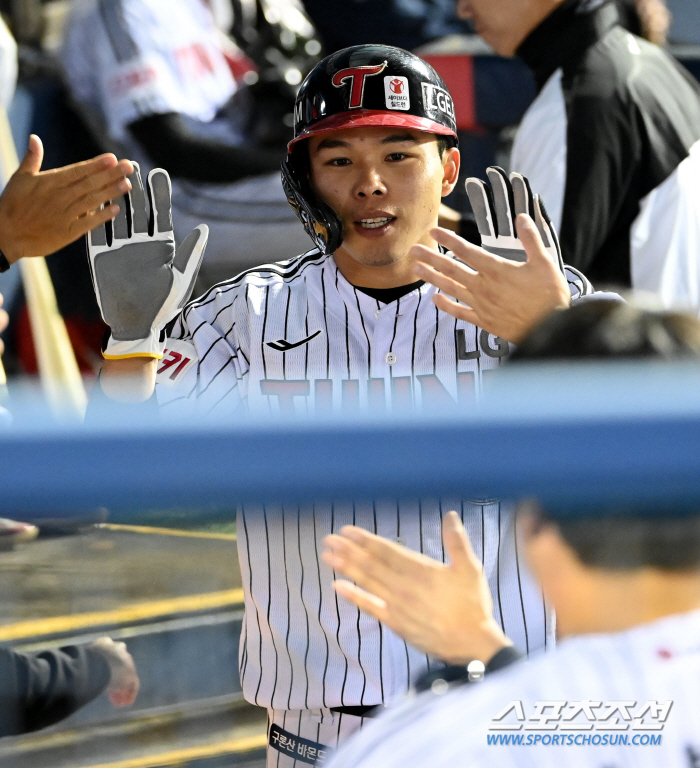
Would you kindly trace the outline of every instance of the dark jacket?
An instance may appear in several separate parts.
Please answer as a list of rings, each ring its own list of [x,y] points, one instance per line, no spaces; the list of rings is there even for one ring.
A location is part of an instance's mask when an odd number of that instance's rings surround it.
[[[48,650],[33,654],[18,652],[8,648],[0,648],[0,737],[20,734],[44,728],[65,718],[95,698],[105,689],[110,679],[110,670],[106,661],[100,653],[86,646],[69,646],[58,650]]]
[[[616,3],[597,0],[567,0],[533,31],[517,51],[535,75],[539,93],[523,119],[514,146],[512,168],[528,176],[535,192],[541,193],[559,233],[565,262],[583,271],[593,283],[632,287],[656,293],[667,304],[700,305],[700,259],[696,245],[700,236],[700,92],[695,80],[664,50],[629,33],[620,25]]]

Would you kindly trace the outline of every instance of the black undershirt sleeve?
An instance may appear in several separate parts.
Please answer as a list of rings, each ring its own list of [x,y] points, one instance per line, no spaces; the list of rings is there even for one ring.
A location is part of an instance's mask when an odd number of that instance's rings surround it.
[[[85,646],[69,646],[56,650],[48,650],[34,654],[20,653],[8,648],[0,648],[0,737],[20,734],[44,728],[65,718],[98,696],[109,683],[110,675],[108,664],[100,653]]]
[[[279,151],[249,147],[236,147],[214,138],[206,138],[190,130],[185,120],[177,113],[148,115],[128,125],[130,132],[146,151],[155,164],[167,170],[171,176],[204,182],[232,182],[247,177],[279,171],[283,157]]]

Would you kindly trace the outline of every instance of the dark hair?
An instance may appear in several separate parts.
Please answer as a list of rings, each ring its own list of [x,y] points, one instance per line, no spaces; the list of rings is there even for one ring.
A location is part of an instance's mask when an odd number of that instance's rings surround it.
[[[619,301],[589,299],[578,302],[568,309],[553,314],[530,333],[513,354],[513,361],[644,359],[700,359],[700,321],[693,315],[676,312],[644,310]],[[539,513],[540,523],[554,525],[584,565],[606,569],[621,570],[649,567],[674,571],[700,568],[700,512],[680,517],[678,509],[628,510],[612,510],[607,515],[594,517],[564,516],[553,509]]]
[[[447,149],[454,145],[446,136],[436,135],[438,152],[439,152],[440,158],[443,158],[445,153]]]
[[[575,552],[579,560],[587,566],[609,570],[629,570],[647,567],[670,571],[682,571],[700,568],[700,515],[652,517],[617,516],[589,518],[567,518],[553,517],[541,511],[539,525],[553,525],[564,540]]]
[[[587,300],[580,300],[567,310],[553,313],[527,335],[511,356],[511,362],[571,360],[650,358],[663,359],[700,357],[700,322],[694,315],[678,312],[643,310],[625,302],[592,298]]]

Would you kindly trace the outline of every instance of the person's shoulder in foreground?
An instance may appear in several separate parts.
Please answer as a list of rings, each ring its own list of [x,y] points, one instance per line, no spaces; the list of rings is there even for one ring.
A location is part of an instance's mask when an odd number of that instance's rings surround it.
[[[487,678],[486,682],[465,684],[441,695],[428,691],[408,700],[362,730],[331,763],[331,768],[357,768],[429,765],[433,768],[460,766],[559,766],[576,762],[576,752],[556,748],[595,745],[596,765],[660,765],[654,747],[664,743],[663,766],[685,768],[694,765],[688,755],[700,753],[700,736],[693,737],[692,723],[700,722],[700,699],[694,694],[700,681],[700,610],[668,617],[618,633],[581,636],[565,640],[555,652],[544,654]],[[649,703],[648,695],[653,686],[656,699]],[[589,716],[595,715],[595,727]]]

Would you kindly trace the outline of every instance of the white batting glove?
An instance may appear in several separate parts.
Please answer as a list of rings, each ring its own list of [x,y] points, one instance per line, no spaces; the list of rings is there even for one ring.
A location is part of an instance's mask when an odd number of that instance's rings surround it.
[[[176,251],[171,214],[171,184],[167,172],[161,169],[150,171],[147,182],[148,202],[145,196],[138,164],[134,163],[135,171],[131,177],[132,189],[121,204],[120,212],[113,222],[99,227],[87,236],[88,256],[93,284],[102,316],[112,332],[103,355],[109,359],[143,357],[162,358],[164,349],[163,330],[189,299],[201,264],[208,236],[208,226],[200,225],[189,235]]]
[[[515,220],[520,213],[525,213],[534,219],[545,247],[553,262],[564,272],[564,266],[559,245],[558,237],[539,195],[533,195],[527,179],[520,174],[512,173],[509,178],[503,169],[496,167],[491,167],[486,170],[492,189],[478,178],[469,178],[466,182],[466,188],[482,241],[482,248],[494,254],[514,261],[525,262],[527,258],[524,248],[516,233]]]

